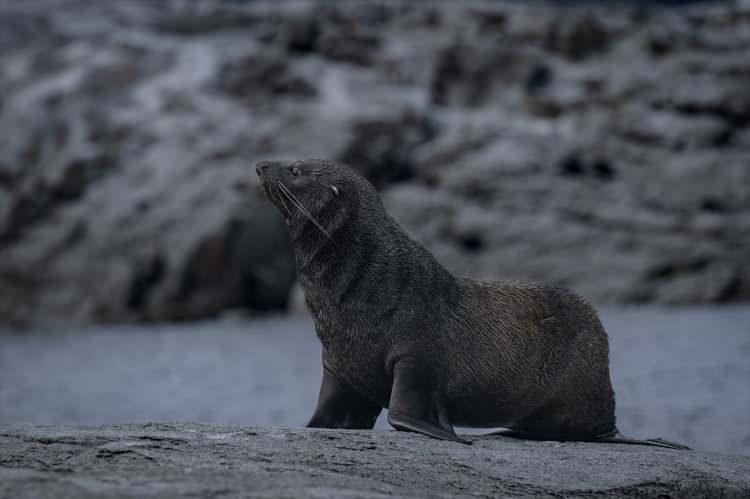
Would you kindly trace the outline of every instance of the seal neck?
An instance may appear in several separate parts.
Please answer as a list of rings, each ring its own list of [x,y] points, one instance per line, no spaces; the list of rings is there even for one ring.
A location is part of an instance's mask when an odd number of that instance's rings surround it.
[[[333,225],[333,243],[323,236],[309,233],[295,243],[295,252],[300,279],[308,304],[314,316],[332,318],[342,323],[353,319],[369,322],[370,326],[381,321],[383,314],[392,313],[428,296],[451,298],[457,294],[457,281],[423,246],[409,237],[398,224],[380,205],[379,208],[355,213],[341,222]]]

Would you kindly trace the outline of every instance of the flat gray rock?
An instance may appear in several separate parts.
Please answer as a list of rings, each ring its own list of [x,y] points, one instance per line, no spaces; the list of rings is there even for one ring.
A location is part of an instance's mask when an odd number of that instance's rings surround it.
[[[0,498],[177,497],[499,497],[748,497],[750,493],[750,458],[685,451],[673,451],[642,446],[520,441],[498,437],[470,436],[473,446],[433,440],[419,435],[386,431],[341,431],[206,425],[182,423],[103,426],[99,427],[0,426]]]

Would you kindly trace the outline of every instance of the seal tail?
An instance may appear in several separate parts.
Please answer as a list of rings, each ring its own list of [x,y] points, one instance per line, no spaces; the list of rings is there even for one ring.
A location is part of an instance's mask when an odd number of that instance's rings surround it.
[[[642,445],[652,446],[677,450],[692,450],[691,448],[684,445],[659,438],[651,439],[636,439],[627,437],[621,434],[616,428],[614,431],[597,436],[592,441],[603,443]]]

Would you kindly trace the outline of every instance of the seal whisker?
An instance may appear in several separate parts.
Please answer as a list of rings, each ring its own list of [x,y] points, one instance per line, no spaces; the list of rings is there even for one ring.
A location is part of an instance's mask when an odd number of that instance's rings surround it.
[[[284,200],[284,196],[280,194],[281,192],[280,190],[277,186],[276,188],[279,193],[278,197],[280,201],[283,206],[285,214],[287,217],[291,217],[291,211]]]
[[[280,191],[296,208],[326,236],[329,240],[334,241],[330,234],[322,226],[310,213],[296,196],[283,184],[279,181],[277,181],[277,185]]]

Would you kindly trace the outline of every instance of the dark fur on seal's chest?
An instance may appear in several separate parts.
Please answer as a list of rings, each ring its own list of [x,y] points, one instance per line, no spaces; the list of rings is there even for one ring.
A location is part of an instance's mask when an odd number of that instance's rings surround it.
[[[419,432],[437,438],[467,442],[456,435],[452,425],[511,428],[511,437],[570,440],[617,440],[614,395],[610,382],[607,336],[592,306],[572,292],[553,287],[509,281],[483,282],[453,277],[422,245],[414,241],[386,212],[373,186],[349,167],[322,159],[291,162],[258,163],[257,170],[266,194],[286,218],[294,246],[300,281],[322,345],[324,372],[318,406],[308,426],[334,428],[372,428],[383,407],[389,409],[388,420],[397,429]]]

